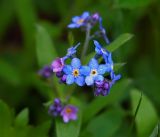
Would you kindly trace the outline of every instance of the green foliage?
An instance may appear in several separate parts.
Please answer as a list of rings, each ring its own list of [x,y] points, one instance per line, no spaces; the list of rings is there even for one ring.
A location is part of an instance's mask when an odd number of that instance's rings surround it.
[[[29,120],[28,119],[29,111],[26,107],[25,109],[21,111],[18,115],[15,120],[15,126],[19,127],[23,127],[27,125]]]
[[[37,56],[39,64],[41,67],[45,65],[50,64],[53,60],[54,59],[58,56],[55,48],[54,47],[53,43],[48,33],[47,32],[42,26],[38,25],[37,26],[36,40],[36,44]]]
[[[130,40],[133,36],[132,34],[126,33],[119,36],[119,37],[108,46],[106,46],[107,50],[110,50],[108,51],[113,52],[125,43]]]
[[[108,95],[110,96],[103,97],[99,97],[95,98],[92,102],[88,104],[84,112],[83,122],[85,123],[89,120],[93,118],[97,113],[108,105],[114,104],[115,103],[123,98],[125,92],[129,86],[129,85],[131,81],[127,79],[125,79],[121,81],[120,82],[113,86],[110,92],[112,92]]]
[[[8,106],[0,100],[0,133],[2,137],[7,137],[8,134],[9,136],[8,130],[9,130],[12,123],[12,115],[10,110]]]
[[[140,1],[134,0],[129,0],[131,1],[127,0],[118,0],[118,6],[120,6],[122,8],[128,8],[126,9],[130,8],[128,9],[139,8],[144,7],[149,5],[152,1],[150,0],[138,0]]]
[[[159,124],[157,124],[152,133],[150,136],[151,137],[159,137],[160,133],[159,132],[160,128],[159,130]]]
[[[120,128],[122,122],[123,116],[123,112],[122,114],[121,110],[111,109],[106,111],[102,114],[98,116],[91,120],[87,126],[86,131],[84,132],[88,132],[84,134],[88,134],[93,137],[108,137],[113,136],[116,131]]]
[[[153,106],[149,99],[144,95],[143,96],[139,109],[137,113],[136,118],[135,120],[138,133],[138,136],[140,137],[144,137],[149,136],[153,129],[155,125],[158,121],[158,117],[154,107]],[[134,89],[131,92],[131,97],[133,112],[133,114],[136,110],[140,95],[140,92],[138,90]]]
[[[0,74],[0,78],[1,78],[13,85],[17,85],[20,84],[21,79],[19,73],[16,68],[11,65],[3,60],[0,60],[0,67],[1,65]]]
[[[78,119],[79,120],[68,122],[70,123],[65,123],[61,120],[63,119],[56,119],[56,131],[57,137],[78,137],[79,135],[81,125],[82,115],[81,117],[81,112],[79,112]]]
[[[10,137],[8,136],[17,137],[29,137],[27,136],[34,137],[47,137],[51,122],[49,121],[48,121],[44,123],[39,125],[40,126],[35,127],[28,125],[29,117],[28,115],[29,111],[27,108],[23,110],[17,115],[15,119],[14,118],[13,112],[11,110],[4,102],[0,100],[0,132],[2,137]],[[14,127],[13,124],[13,120],[14,122]]]

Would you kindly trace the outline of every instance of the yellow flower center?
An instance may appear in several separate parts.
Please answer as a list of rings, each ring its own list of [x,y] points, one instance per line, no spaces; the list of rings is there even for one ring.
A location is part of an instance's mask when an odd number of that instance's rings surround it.
[[[67,108],[66,111],[67,114],[69,114],[73,111],[69,108]]]
[[[84,21],[84,19],[79,19],[77,22],[77,24],[82,24]]]
[[[90,75],[94,76],[97,75],[97,70],[93,69],[93,71],[92,69]]]
[[[79,71],[80,70],[76,69],[72,71],[74,72],[72,73],[74,76],[75,77],[79,76]]]

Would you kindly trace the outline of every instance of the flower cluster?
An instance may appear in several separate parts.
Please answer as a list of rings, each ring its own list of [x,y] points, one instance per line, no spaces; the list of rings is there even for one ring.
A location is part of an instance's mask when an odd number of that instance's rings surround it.
[[[95,51],[95,56],[91,58],[89,62],[84,65],[80,62],[83,61],[76,56],[77,50],[78,46],[79,48],[80,42],[76,45],[69,48],[68,49],[66,55],[62,57],[58,57],[54,60],[53,61],[50,66],[45,66],[41,71],[40,69],[39,74],[46,78],[50,77],[54,72],[56,76],[59,80],[59,82],[68,85],[75,84],[81,87],[84,86],[90,86],[94,88],[94,93],[95,97],[100,95],[105,96],[109,94],[111,88],[116,81],[120,79],[121,75],[116,75],[114,71],[114,63],[112,59],[112,53],[110,52],[106,49],[96,40],[94,40],[95,37],[102,37],[107,45],[108,44],[111,43],[110,42],[106,34],[106,32],[102,24],[102,19],[97,12],[91,15],[90,14],[89,12],[85,12],[80,16],[76,16],[72,18],[72,22],[68,26],[68,28],[84,28],[82,29],[86,31],[86,39],[84,43],[84,47],[82,52],[82,56],[85,55],[86,49],[88,44],[89,46],[89,40],[93,39],[93,44],[92,45]],[[63,117],[63,121],[67,123],[70,120],[75,120],[77,119],[77,115],[78,109],[72,105],[68,105],[64,106],[59,99],[55,99],[53,105],[50,106],[49,110],[49,114],[53,115],[54,116],[61,116]],[[90,35],[90,29],[92,29],[97,23],[99,26],[97,31],[92,35]],[[103,59],[103,63],[102,63],[100,59]],[[66,63],[69,61],[70,59],[70,63]]]
[[[72,105],[63,105],[60,99],[56,98],[55,100],[54,98],[54,103],[49,107],[49,111],[48,112],[50,115],[55,117],[60,116],[62,117],[64,122],[67,123],[71,120],[76,120],[77,118],[78,108]]]

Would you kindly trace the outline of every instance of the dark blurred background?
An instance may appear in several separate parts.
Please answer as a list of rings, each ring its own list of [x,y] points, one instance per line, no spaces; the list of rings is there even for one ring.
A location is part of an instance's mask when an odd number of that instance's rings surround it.
[[[98,12],[103,18],[103,24],[107,30],[109,39],[112,41],[117,38],[120,34],[128,32],[134,34],[134,38],[128,42],[114,53],[114,58],[116,62],[124,62],[127,64],[120,70],[124,77],[131,78],[135,87],[143,91],[153,103],[160,115],[160,48],[160,0],[90,0],[85,1],[79,0],[67,0],[69,1],[61,0],[1,0],[0,3],[0,98],[12,107],[18,112],[25,107],[30,107],[31,122],[36,123],[41,121],[46,111],[41,104],[48,100],[48,93],[50,89],[38,78],[36,73],[40,69],[37,63],[35,47],[35,37],[36,25],[39,24],[43,26],[49,33],[60,56],[65,55],[65,50],[69,47],[68,38],[68,33],[69,31],[66,26],[70,23],[72,16],[79,15],[84,11],[88,11],[92,13]],[[84,36],[84,32],[80,32],[79,30],[73,30],[73,34],[75,35],[75,41],[83,42]]]

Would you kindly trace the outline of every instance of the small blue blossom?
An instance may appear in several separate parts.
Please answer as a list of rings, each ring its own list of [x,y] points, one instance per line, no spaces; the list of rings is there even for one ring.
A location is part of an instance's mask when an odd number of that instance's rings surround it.
[[[75,83],[80,86],[83,86],[85,83],[84,77],[81,72],[83,72],[83,66],[81,69],[81,63],[79,59],[77,58],[73,58],[71,62],[71,65],[65,65],[63,69],[63,71],[66,76],[66,84],[70,85],[71,84]]]
[[[121,76],[120,74],[116,75],[115,75],[114,71],[111,71],[111,75],[110,73],[111,79],[111,85],[112,85],[118,80],[122,77]]]
[[[66,59],[73,56],[77,51],[76,50],[80,44],[79,42],[78,44],[72,47],[68,48],[67,53],[67,55],[63,58]]]
[[[85,12],[80,16],[76,16],[72,18],[72,23],[68,25],[68,28],[78,28],[82,26],[85,26],[85,22],[88,17],[90,16],[89,13],[90,12]]]
[[[110,66],[111,70],[113,70],[113,65],[112,54],[100,45],[98,41],[94,40],[95,50],[97,54],[102,56],[104,58],[105,62],[108,67]]]
[[[103,49],[101,45],[100,45],[98,41],[94,40],[95,50],[96,53],[103,56],[108,56],[108,52],[109,53],[104,47]]]
[[[104,79],[103,74],[105,74],[105,73],[110,71],[110,69],[107,65],[103,64],[99,65],[97,60],[94,58],[92,58],[89,63],[88,66],[88,68],[85,68],[85,74],[84,72],[82,73],[86,75],[85,81],[88,86],[89,86],[93,85],[95,81],[103,81]]]

